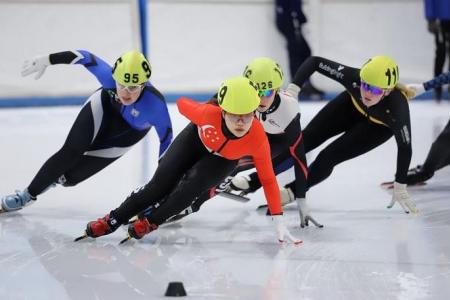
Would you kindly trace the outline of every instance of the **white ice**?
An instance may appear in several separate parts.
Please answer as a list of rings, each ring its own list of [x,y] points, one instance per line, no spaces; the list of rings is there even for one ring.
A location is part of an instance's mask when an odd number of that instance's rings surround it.
[[[190,299],[447,299],[450,292],[450,168],[439,171],[427,185],[410,189],[410,193],[420,210],[419,215],[405,215],[398,205],[388,211],[390,194],[378,186],[383,181],[392,180],[396,164],[396,142],[392,139],[366,155],[339,165],[328,179],[311,190],[307,196],[314,215],[325,227],[300,229],[295,205],[285,208],[285,218],[292,233],[304,240],[303,247],[281,246],[276,242],[275,231],[269,218],[254,209],[265,201],[261,192],[252,196],[252,201],[245,204],[218,197],[205,204],[201,211],[176,224],[159,229],[142,240],[119,246],[119,241],[126,236],[122,228],[110,236],[73,243],[73,239],[82,233],[87,222],[102,216],[120,204],[130,191],[142,184],[142,147],[138,146],[124,157],[94,177],[72,188],[56,187],[38,197],[38,202],[19,212],[0,215],[0,299],[162,299],[169,281],[182,281]],[[4,195],[26,187],[44,161],[62,145],[79,107],[62,108],[0,109],[0,194]],[[450,117],[449,103],[436,104],[431,102],[411,102],[413,149],[412,166],[422,163],[432,142]],[[303,127],[325,103],[301,103]],[[176,133],[187,123],[172,103],[170,110]],[[154,170],[155,156],[158,147],[153,138],[150,170]],[[293,173],[288,172],[278,178],[282,185]],[[318,152],[314,151],[308,157],[311,161]]]

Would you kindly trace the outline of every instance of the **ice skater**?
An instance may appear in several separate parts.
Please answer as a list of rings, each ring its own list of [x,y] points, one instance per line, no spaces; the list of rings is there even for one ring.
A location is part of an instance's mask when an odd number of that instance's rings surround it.
[[[38,57],[25,62],[22,73],[23,77],[36,72],[36,79],[42,76],[47,66],[58,64],[77,64],[83,66],[96,77],[102,86],[89,97],[79,113],[61,149],[48,159],[40,169],[28,187],[11,195],[4,196],[1,200],[1,211],[6,212],[18,210],[35,202],[38,196],[52,186],[58,183],[64,186],[73,186],[87,179],[97,173],[123,155],[134,145],[140,141],[150,130],[154,126],[158,134],[160,142],[159,154],[160,158],[172,141],[172,127],[166,103],[163,96],[149,81],[151,74],[151,65],[142,53],[134,51],[127,52],[117,59],[113,68],[99,57],[87,51],[79,50],[77,51],[67,51]]]
[[[257,89],[249,79],[239,76],[224,81],[217,94],[217,104],[201,104],[183,97],[177,101],[178,110],[191,121],[176,138],[162,158],[152,179],[144,186],[131,193],[123,203],[104,217],[88,223],[84,237],[88,236],[95,238],[112,233],[122,224],[127,224],[129,220],[151,206],[155,207],[150,215],[142,217],[130,224],[128,229],[129,237],[138,239],[155,230],[169,218],[187,208],[200,194],[222,182],[235,168],[240,158],[248,156],[252,158],[261,181],[278,236],[280,242],[289,240],[297,244],[302,243],[290,234],[283,221],[279,190],[272,166],[268,139],[261,124],[253,115],[260,102]]]
[[[450,119],[447,124],[436,139],[432,144],[425,161],[421,165],[417,165],[416,167],[409,170],[407,174],[406,181],[407,185],[411,186],[416,185],[423,185],[427,180],[431,179],[436,171],[441,169],[450,164]],[[439,88],[446,84],[450,84],[450,72],[446,72],[430,80],[420,84],[407,84],[406,86],[411,92],[411,97],[414,97],[427,91]],[[381,185],[388,188],[393,188],[393,182],[385,182]]]
[[[336,165],[370,151],[394,136],[397,143],[397,170],[395,178],[393,195],[388,208],[392,207],[397,201],[406,212],[418,212],[406,189],[407,175],[412,153],[411,146],[411,133],[409,108],[406,91],[396,86],[399,80],[399,70],[395,61],[387,56],[375,56],[368,60],[361,69],[351,67],[323,58],[314,56],[307,59],[297,71],[293,82],[290,86],[291,93],[299,92],[301,84],[316,71],[342,84],[346,89],[336,97],[326,104],[310,122],[303,131],[304,144],[306,153],[316,148],[332,137],[341,135],[319,153],[316,158],[309,166],[307,185],[308,189],[329,177]],[[295,193],[296,186],[293,182],[286,186],[286,193]]]
[[[280,161],[291,158],[294,163],[295,177],[295,194],[281,194],[282,205],[296,201],[299,208],[301,227],[307,226],[312,217],[306,202],[306,180],[308,175],[307,164],[304,149],[300,118],[301,116],[297,98],[293,97],[289,91],[289,85],[287,91],[281,90],[284,78],[282,68],[272,59],[267,57],[255,58],[245,67],[243,75],[256,84],[261,101],[256,110],[256,118],[261,122],[268,137],[273,162]],[[217,194],[228,190],[228,185],[245,193],[261,188],[257,173],[252,173],[251,178],[244,176],[234,176],[240,172],[254,168],[254,164],[251,158],[244,158],[239,161],[237,168],[221,184],[202,194],[192,205],[169,221],[178,220],[193,212],[198,211],[203,203]],[[146,212],[151,214],[151,208]],[[276,173],[281,171],[275,169]],[[226,192],[221,195],[228,195]],[[317,225],[322,226],[314,221]]]

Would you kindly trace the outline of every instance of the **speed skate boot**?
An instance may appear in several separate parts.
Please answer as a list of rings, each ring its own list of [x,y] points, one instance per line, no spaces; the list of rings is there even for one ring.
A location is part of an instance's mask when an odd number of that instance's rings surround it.
[[[92,221],[87,224],[86,231],[86,236],[90,237],[95,238],[112,233],[120,227],[120,225],[115,218],[110,216],[108,213],[105,217],[97,219],[96,221]]]
[[[231,181],[229,186],[231,190],[237,191],[241,192],[239,194],[240,196],[244,196],[248,194],[248,193],[252,193],[256,191],[256,190],[260,187],[253,183],[251,179],[251,178],[247,176],[235,176]]]
[[[279,189],[280,195],[281,205],[284,206],[293,202],[296,200],[295,196],[292,190],[292,189],[287,186]],[[268,208],[267,204],[266,204],[258,206],[258,209],[265,208],[267,208],[266,213],[266,215],[270,215],[270,212]]]
[[[419,165],[414,168],[409,170],[408,169],[407,177],[406,181],[407,185],[415,185],[423,183],[429,179],[434,175],[434,172],[430,172],[424,169],[422,165]]]
[[[7,212],[19,210],[28,205],[32,204],[36,201],[36,197],[32,196],[28,191],[28,189],[26,189],[22,191],[16,190],[14,194],[12,194],[5,196],[1,199],[1,207],[0,212]]]
[[[142,219],[139,219],[130,224],[128,228],[128,233],[130,238],[140,239],[146,235],[147,234],[157,229],[159,225],[149,223],[149,222],[146,217]]]
[[[280,189],[280,193],[281,205],[284,206],[295,201],[295,197],[292,190],[288,187],[285,187]]]

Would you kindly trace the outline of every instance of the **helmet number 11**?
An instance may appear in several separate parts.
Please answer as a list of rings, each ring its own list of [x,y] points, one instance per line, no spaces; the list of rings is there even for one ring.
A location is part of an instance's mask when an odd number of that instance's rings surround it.
[[[393,67],[392,72],[391,74],[391,69],[388,68],[386,71],[385,75],[387,76],[387,85],[390,86],[391,84],[392,76],[393,78],[393,83],[396,84],[397,80],[397,75],[398,71],[394,68]]]

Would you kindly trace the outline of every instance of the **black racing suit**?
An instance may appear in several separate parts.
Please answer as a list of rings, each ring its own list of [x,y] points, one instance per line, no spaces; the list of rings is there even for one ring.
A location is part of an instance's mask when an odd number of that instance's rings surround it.
[[[122,156],[145,136],[154,125],[160,138],[160,155],[162,155],[169,145],[172,139],[172,127],[166,103],[163,96],[151,83],[147,82],[138,99],[133,104],[125,106],[120,103],[117,98],[115,81],[112,77],[112,68],[100,58],[85,50],[67,51],[48,55],[52,64],[81,64],[98,79],[102,87],[90,96],[79,113],[62,147],[44,163],[28,187],[28,191],[33,197],[40,194],[53,184],[57,182],[67,186],[73,186],[95,174]]]
[[[321,57],[310,57],[298,70],[293,82],[299,86],[316,71],[342,84],[347,89],[325,105],[306,127],[303,131],[306,154],[332,137],[340,135],[317,155],[316,159],[309,165],[308,188],[321,182],[331,174],[335,166],[344,161],[354,158],[367,152],[386,142],[391,136],[395,137],[397,144],[397,156],[395,181],[405,184],[412,153],[411,142],[411,132],[409,106],[406,96],[399,89],[395,88],[377,104],[366,108],[361,99],[359,69],[350,67]],[[296,187],[292,184],[287,185],[294,191]]]
[[[421,182],[425,181],[434,176],[434,172],[450,164],[450,119],[447,124],[437,138],[433,143],[428,153],[427,157],[425,161],[422,165],[417,168],[411,170],[408,174],[407,179],[407,183],[412,185]]]
[[[220,183],[236,166],[238,160],[229,160],[208,151],[199,137],[197,125],[190,123],[176,137],[162,158],[151,180],[144,186],[131,193],[121,205],[110,213],[120,224],[124,224],[137,213],[150,206],[158,207],[153,210],[151,215],[146,215],[147,219],[153,224],[161,225],[168,218],[177,214],[189,205],[200,194],[207,189]],[[227,132],[230,138],[234,138],[231,133]]]

